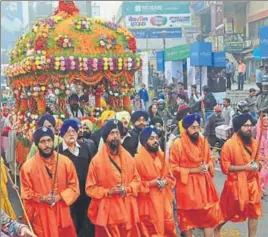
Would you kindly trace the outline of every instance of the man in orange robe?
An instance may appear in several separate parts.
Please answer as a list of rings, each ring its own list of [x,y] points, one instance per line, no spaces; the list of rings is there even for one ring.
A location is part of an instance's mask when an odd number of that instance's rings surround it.
[[[22,166],[20,175],[21,179],[21,196],[24,202],[25,208],[31,224],[35,233],[39,237],[75,237],[77,236],[70,212],[69,206],[76,201],[80,193],[79,188],[79,184],[75,168],[72,162],[67,157],[57,154],[54,150],[54,135],[52,129],[45,127],[41,127],[34,132],[34,141],[39,151],[32,159],[26,161]]]
[[[140,219],[140,229],[143,237],[149,237],[153,236],[158,237],[177,237],[173,213],[173,209],[172,202],[174,198],[172,190],[175,184],[175,178],[174,178],[169,164],[167,160],[165,160],[164,153],[160,150],[159,131],[153,126],[144,128],[140,135],[140,142],[142,146],[139,150],[135,157],[137,169],[141,179],[141,185],[138,199],[138,203]]]
[[[254,237],[256,236],[258,221],[262,214],[261,203],[261,197],[262,193],[260,183],[260,176],[259,172],[262,165],[262,157],[259,156],[258,151],[258,146],[256,140],[252,138],[251,131],[253,124],[253,117],[249,114],[244,114],[234,117],[233,122],[234,133],[233,137],[226,142],[222,149],[220,162],[223,173],[227,175],[227,179],[226,179],[220,202],[225,222],[229,221],[236,222],[244,222],[248,217],[248,231],[250,237]],[[217,228],[219,237],[220,228],[224,225],[222,224]]]
[[[214,169],[214,165],[211,157],[210,148],[206,139],[200,136],[200,116],[197,114],[192,114],[184,116],[182,124],[185,130],[181,135],[181,138],[178,139],[172,144],[170,154],[170,161],[173,173],[177,181],[176,186],[176,197],[178,213],[178,219],[180,230],[184,232],[184,237],[192,237],[192,228],[200,228],[204,229],[204,237],[213,237],[213,228],[223,222],[222,214],[220,209],[219,198],[213,181]]]
[[[101,149],[93,159],[90,164],[86,184],[86,192],[92,199],[89,207],[88,214],[89,218],[95,226],[95,237],[140,237],[138,226],[139,216],[137,202],[137,195],[140,184],[140,178],[136,169],[135,162],[129,153],[121,146],[120,137],[120,132],[123,132],[123,126],[121,122],[117,120],[109,120],[104,126],[102,130],[102,136],[105,143]]]

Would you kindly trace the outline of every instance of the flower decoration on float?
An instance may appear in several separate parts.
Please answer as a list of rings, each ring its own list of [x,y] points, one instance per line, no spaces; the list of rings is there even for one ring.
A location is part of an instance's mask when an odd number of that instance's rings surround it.
[[[110,49],[116,48],[115,47],[117,44],[116,38],[111,36],[103,35],[100,36],[99,44],[100,46],[105,48],[109,50]]]
[[[75,20],[74,25],[76,30],[80,31],[89,32],[91,31],[92,22],[91,18],[81,17],[79,17],[79,18]]]
[[[72,37],[71,39],[68,35],[58,35],[55,39],[56,43],[58,47],[67,48],[71,48],[74,46],[73,43]]]

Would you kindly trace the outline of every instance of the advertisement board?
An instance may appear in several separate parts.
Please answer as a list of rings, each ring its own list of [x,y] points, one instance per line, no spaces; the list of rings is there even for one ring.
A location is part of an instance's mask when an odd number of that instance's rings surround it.
[[[130,29],[153,28],[171,28],[180,27],[191,26],[191,14],[186,13],[188,14],[176,14],[156,15],[130,15],[125,17],[125,26]]]
[[[168,61],[176,61],[183,60],[189,57],[190,57],[190,45],[188,44],[184,45],[182,45],[166,49],[165,52],[165,60]]]
[[[202,42],[195,42],[197,43],[192,43],[190,46],[190,52],[191,66],[211,66],[212,64],[212,44],[209,42],[200,43]]]
[[[5,64],[9,63],[9,58],[8,51],[14,47],[15,43],[22,34],[23,32],[23,8],[22,1],[4,1],[2,2],[1,3],[1,64]]]
[[[263,58],[268,58],[268,28],[266,25],[265,27],[261,27],[259,32],[260,40],[260,57]]]
[[[175,14],[186,13],[190,13],[189,7],[190,3],[186,1],[180,1],[182,2],[177,1],[173,1],[145,2],[136,2],[124,1],[122,4],[122,12],[123,16],[130,15],[139,15],[146,14],[148,15],[153,14],[151,15],[160,14]]]
[[[224,51],[227,52],[234,53],[238,53],[242,51],[243,51],[244,47],[244,34],[242,33],[235,33],[231,34],[225,34],[224,37]]]
[[[157,51],[156,54],[157,67],[157,71],[162,71],[162,73],[165,69],[165,55],[164,51]]]
[[[182,36],[182,29],[180,28],[170,28],[172,29],[166,28],[160,29],[132,29],[131,31],[134,36],[138,39],[149,38],[162,38],[163,36],[163,31],[165,31],[165,38],[181,38]]]
[[[183,82],[183,62],[181,61],[172,61],[172,80],[174,83]]]
[[[212,56],[213,66],[214,67],[225,67],[226,65],[226,53],[224,52],[213,52]]]

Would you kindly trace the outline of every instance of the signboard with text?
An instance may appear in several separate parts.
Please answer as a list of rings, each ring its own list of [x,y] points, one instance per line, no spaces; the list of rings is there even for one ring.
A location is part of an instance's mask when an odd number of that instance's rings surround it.
[[[168,61],[178,61],[183,60],[189,57],[190,57],[190,45],[188,44],[184,45],[182,45],[166,49],[165,52],[165,60]]]
[[[125,17],[125,26],[130,29],[151,28],[167,28],[184,27],[191,26],[191,15],[189,14],[167,14],[165,15],[130,15]]]
[[[238,53],[242,51],[243,51],[245,43],[244,38],[244,34],[242,33],[234,33],[232,34],[225,34],[224,37],[224,50],[225,52],[234,53]]]
[[[180,1],[182,2],[176,1],[165,1],[159,2],[161,1],[151,2],[137,2],[123,1],[122,6],[122,12],[123,16],[130,15],[145,15],[166,14],[175,14],[186,13],[190,13],[189,7],[190,3],[186,1]]]
[[[157,67],[157,71],[163,71],[161,72],[165,71],[165,55],[164,51],[157,51],[156,54]]]
[[[162,38],[163,36],[163,31],[165,31],[165,38],[181,38],[182,36],[182,32],[181,28],[173,28],[169,29],[169,28],[164,29],[160,28],[162,29],[135,29],[131,30],[132,34],[138,39],[155,38]]]
[[[197,43],[192,43],[190,46],[190,60],[191,66],[212,66],[212,44],[209,42],[195,42]]]
[[[259,31],[260,41],[260,57],[263,58],[268,58],[268,28],[266,25],[265,27],[261,27]]]
[[[213,66],[214,67],[225,67],[226,65],[226,53],[224,52],[213,52],[212,56]]]

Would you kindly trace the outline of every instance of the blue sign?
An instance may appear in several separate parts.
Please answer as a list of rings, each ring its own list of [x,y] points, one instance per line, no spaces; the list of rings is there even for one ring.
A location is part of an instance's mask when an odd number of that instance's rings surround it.
[[[162,38],[163,36],[163,31],[165,31],[165,38],[182,38],[182,29],[180,28],[174,28],[170,29],[135,29],[131,30],[132,34],[136,37],[135,38],[141,39],[148,38]]]
[[[157,67],[157,71],[159,71],[164,72],[165,70],[165,51],[157,51],[156,53]]]
[[[264,26],[266,27],[261,27],[259,31],[260,41],[260,56],[263,60],[263,58],[268,58],[268,26]]]
[[[253,54],[252,58],[256,60],[261,60],[260,53],[260,48],[256,48],[253,50]]]
[[[197,43],[192,43],[190,46],[190,65],[193,66],[212,66],[212,44],[209,42],[195,42]]]
[[[212,56],[213,63],[213,67],[225,67],[226,65],[226,53],[224,52],[213,52],[213,58]]]
[[[191,7],[194,13],[197,14],[208,9],[209,9],[210,5],[209,1],[195,1],[197,2],[193,2],[191,5]]]

